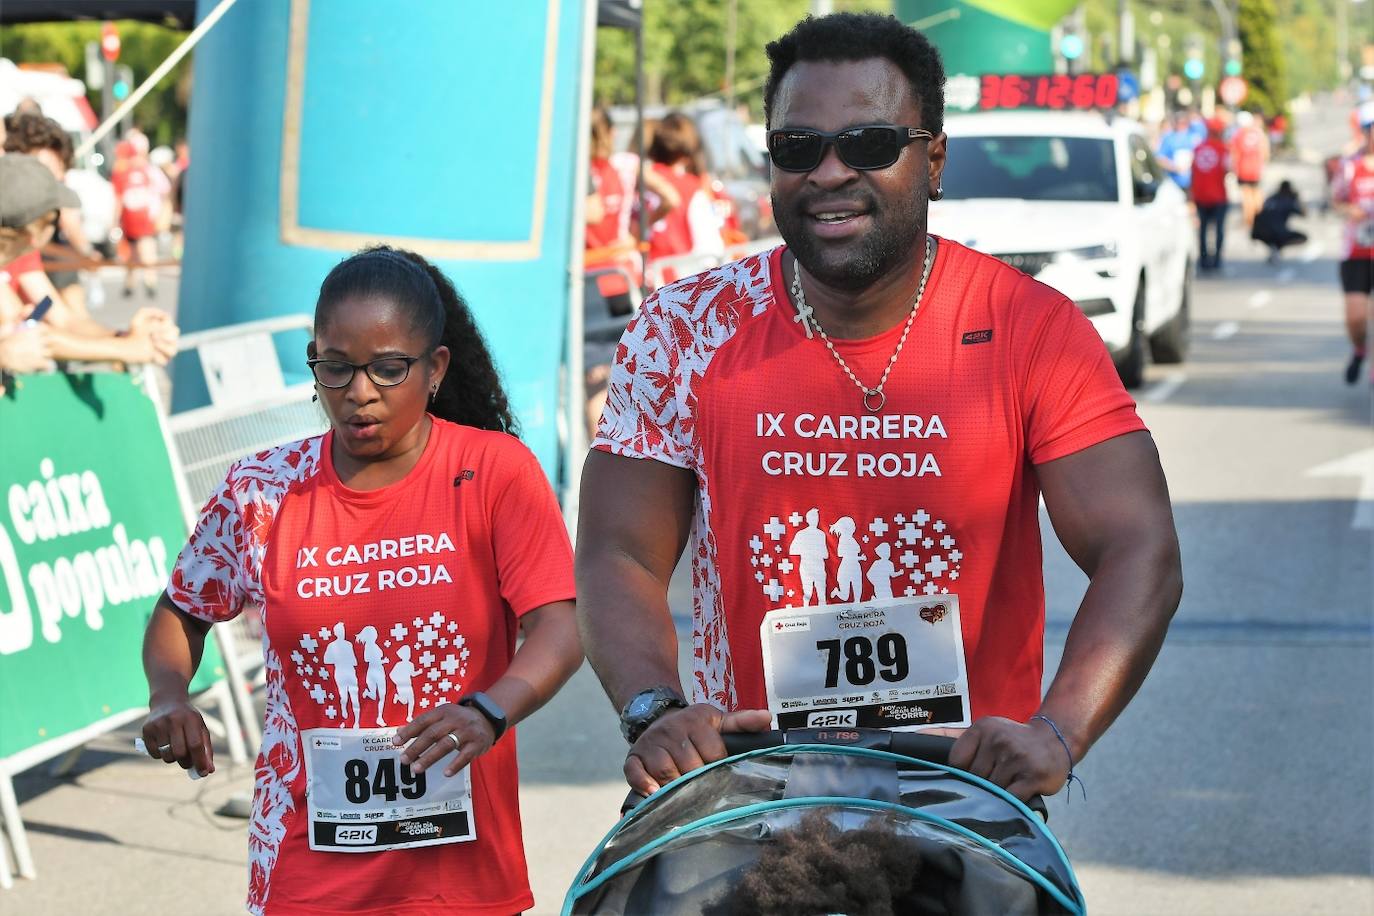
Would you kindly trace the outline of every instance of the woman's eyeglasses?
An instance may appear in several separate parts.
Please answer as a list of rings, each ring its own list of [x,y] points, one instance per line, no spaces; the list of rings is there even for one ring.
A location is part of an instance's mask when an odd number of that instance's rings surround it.
[[[820,165],[827,146],[834,146],[842,162],[853,169],[866,170],[884,169],[895,163],[904,147],[919,139],[931,140],[934,135],[925,129],[887,125],[871,125],[850,128],[836,132],[825,132],[803,128],[784,128],[768,131],[767,144],[772,163],[781,170],[791,172],[810,172]]]
[[[350,385],[356,371],[362,368],[373,383],[381,387],[393,387],[402,383],[407,379],[411,365],[424,357],[399,356],[379,358],[363,364],[355,364],[340,360],[316,358],[308,359],[307,363],[318,383],[324,387],[334,389],[344,388]]]

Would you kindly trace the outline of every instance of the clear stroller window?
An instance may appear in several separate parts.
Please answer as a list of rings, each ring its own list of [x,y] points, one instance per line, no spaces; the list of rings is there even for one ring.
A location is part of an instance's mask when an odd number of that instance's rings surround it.
[[[878,751],[801,745],[742,755],[694,773],[666,788],[624,819],[589,859],[565,902],[564,913],[732,914],[749,912],[1036,913],[1082,913],[1082,898],[1061,848],[1037,817],[1000,790],[964,773]],[[826,871],[821,863],[837,858],[854,866],[853,896],[835,898],[805,883],[804,876]],[[889,858],[879,866],[864,859],[881,853]],[[824,888],[850,873],[848,864]]]

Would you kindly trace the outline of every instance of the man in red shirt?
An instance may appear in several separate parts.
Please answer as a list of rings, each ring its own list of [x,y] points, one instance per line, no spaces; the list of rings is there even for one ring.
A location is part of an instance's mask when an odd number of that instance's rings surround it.
[[[124,288],[125,297],[132,296],[136,271],[141,267],[143,287],[148,298],[156,298],[157,270],[150,266],[157,260],[157,234],[170,224],[170,184],[163,172],[148,162],[148,140],[141,132],[132,131],[118,146],[119,164],[111,177],[116,194],[120,226],[129,248],[129,259]]]
[[[1216,270],[1220,269],[1224,238],[1224,227],[1228,203],[1225,180],[1230,167],[1228,150],[1222,138],[1225,125],[1219,118],[1212,118],[1207,122],[1208,136],[1195,150],[1192,165],[1191,194],[1199,217],[1199,267],[1205,270]],[[1214,246],[1209,248],[1208,239],[1210,233],[1216,240]]]
[[[1023,796],[1052,793],[1133,696],[1154,661],[1182,590],[1178,547],[1159,457],[1091,324],[1066,297],[1002,263],[926,232],[927,200],[938,196],[945,155],[941,60],[926,38],[888,15],[840,14],[805,21],[768,48],[772,70],[765,90],[774,212],[786,245],[671,284],[648,299],[621,342],[598,435],[584,467],[577,554],[580,621],[585,647],[632,744],[624,774],[643,793],[724,754],[720,732],[806,725],[829,710],[862,727],[937,726],[959,734],[949,761]],[[1049,692],[1042,698],[1044,607],[1038,503],[1041,495],[1064,545],[1091,579]],[[694,601],[691,704],[682,691],[667,584],[690,536]]]

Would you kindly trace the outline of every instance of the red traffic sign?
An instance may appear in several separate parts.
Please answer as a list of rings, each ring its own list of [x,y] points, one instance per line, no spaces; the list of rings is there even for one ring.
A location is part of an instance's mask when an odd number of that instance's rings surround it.
[[[116,26],[112,22],[107,22],[102,25],[101,44],[101,51],[104,58],[111,62],[116,61],[120,55],[121,43]]]
[[[1231,107],[1241,104],[1248,94],[1248,84],[1241,76],[1228,76],[1221,81],[1218,88],[1218,92],[1223,102]]]

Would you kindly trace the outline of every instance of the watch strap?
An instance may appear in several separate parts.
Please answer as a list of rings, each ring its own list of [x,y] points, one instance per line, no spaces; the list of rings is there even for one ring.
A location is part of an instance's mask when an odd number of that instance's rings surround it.
[[[491,724],[494,732],[493,743],[501,738],[508,726],[508,721],[504,711],[488,696],[481,692],[476,692],[465,697],[459,701],[460,705],[467,706],[476,710]]]

